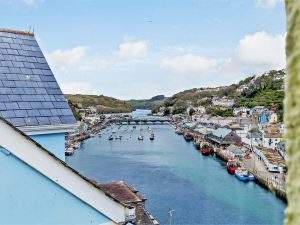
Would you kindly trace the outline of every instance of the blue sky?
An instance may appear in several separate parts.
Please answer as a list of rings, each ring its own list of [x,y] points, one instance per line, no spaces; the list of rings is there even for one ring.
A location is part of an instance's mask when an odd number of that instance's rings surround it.
[[[226,85],[253,74],[259,74],[270,69],[279,69],[285,67],[284,51],[285,35],[285,22],[284,5],[283,0],[101,0],[0,0],[0,19],[2,27],[25,30],[34,27],[36,37],[60,85],[65,93],[102,94],[122,99],[139,98],[149,98],[158,94],[170,95],[188,88]]]

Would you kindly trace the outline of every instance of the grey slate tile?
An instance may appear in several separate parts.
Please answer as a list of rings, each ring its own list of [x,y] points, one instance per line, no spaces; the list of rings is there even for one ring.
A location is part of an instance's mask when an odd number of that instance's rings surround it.
[[[33,36],[22,35],[4,32],[0,32],[0,115],[16,126],[32,126],[56,124],[67,124],[76,122],[69,107],[45,58]]]

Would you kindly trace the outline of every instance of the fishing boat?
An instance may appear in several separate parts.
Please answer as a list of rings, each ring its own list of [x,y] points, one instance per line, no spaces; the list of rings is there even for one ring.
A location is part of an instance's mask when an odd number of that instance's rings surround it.
[[[65,152],[65,156],[70,156],[74,154],[74,148],[72,147],[70,147],[66,149]]]
[[[98,137],[102,137],[102,134],[100,133],[99,132]]]
[[[113,136],[112,135],[107,139],[109,140],[113,140]]]
[[[236,170],[235,171],[235,177],[240,180],[243,181],[254,181],[255,178],[254,178],[253,174],[252,174],[247,170],[244,168],[241,167]]]
[[[234,171],[236,171],[238,167],[236,161],[232,159],[229,159],[226,165],[226,166],[228,173],[232,174],[236,172]]]
[[[78,143],[74,143],[73,146],[76,150],[77,149],[80,148],[81,144],[80,142],[76,142]]]
[[[116,135],[115,140],[121,140],[122,138],[122,136],[117,136]]]
[[[193,140],[193,136],[190,134],[188,133],[184,135],[184,139],[189,142],[189,141]]]
[[[154,133],[151,133],[149,138],[150,140],[154,140]]]
[[[138,140],[143,140],[143,136],[141,135],[139,135],[138,138]]]
[[[195,141],[194,139],[193,144],[195,147],[195,148],[199,150],[200,148],[200,144],[196,139]]]
[[[176,134],[180,135],[184,134],[183,133],[180,128],[177,128],[175,131]]]
[[[200,149],[201,153],[206,156],[210,155],[212,153],[212,149],[209,143],[207,142],[203,142],[202,144],[201,142]]]
[[[140,128],[139,137],[138,135],[138,140],[143,140],[144,134],[143,136],[142,130],[144,129]]]

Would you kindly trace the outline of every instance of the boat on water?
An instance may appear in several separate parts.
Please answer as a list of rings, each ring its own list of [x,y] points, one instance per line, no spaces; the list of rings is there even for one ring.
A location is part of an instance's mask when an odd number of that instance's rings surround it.
[[[115,139],[116,140],[121,140],[122,138],[121,134],[120,136],[116,136]]]
[[[102,137],[102,134],[100,133],[99,132],[98,137]]]
[[[138,140],[143,140],[143,136],[141,135],[139,135],[138,138]]]
[[[176,134],[180,135],[184,134],[183,133],[180,128],[177,128],[175,131]]]
[[[90,134],[90,137],[95,137],[95,134]]]
[[[134,125],[133,128],[134,130],[136,127],[136,125]]]
[[[233,174],[234,174],[237,169],[238,168],[237,163],[235,160],[231,159],[229,159],[226,165],[226,166],[228,173]]]
[[[154,140],[154,133],[151,133],[149,138],[150,140]]]
[[[193,140],[193,136],[192,135],[188,133],[189,134],[185,134],[184,137],[184,139],[187,141],[192,141]]]
[[[66,149],[65,152],[65,156],[70,156],[74,154],[74,148],[72,147],[70,147]]]
[[[112,135],[107,139],[109,140],[113,140],[113,136]]]
[[[79,143],[74,143],[73,146],[73,148],[77,149],[80,148],[81,144],[82,143],[77,142]]]
[[[199,150],[200,148],[200,144],[196,139],[195,141],[194,139],[193,144],[195,147],[195,148]]]
[[[200,149],[201,153],[206,156],[210,155],[212,153],[212,149],[211,145],[207,142],[203,142],[202,144],[201,142]]]
[[[241,167],[236,170],[235,171],[235,177],[238,179],[242,181],[254,181],[255,177],[254,179],[253,173],[252,175],[249,171],[242,167]]]

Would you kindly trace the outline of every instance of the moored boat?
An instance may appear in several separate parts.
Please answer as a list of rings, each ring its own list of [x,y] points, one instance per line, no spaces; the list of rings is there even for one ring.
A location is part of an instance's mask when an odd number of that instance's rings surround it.
[[[193,136],[190,134],[188,133],[184,135],[184,139],[187,141],[192,141],[193,140]]]
[[[200,149],[201,153],[206,156],[210,155],[212,152],[212,148],[208,142],[203,142],[202,144],[201,142]]]
[[[180,135],[184,134],[183,133],[180,128],[177,128],[175,131],[176,134]]]
[[[150,140],[154,140],[154,133],[151,133],[149,138]]]
[[[228,173],[232,174],[236,171],[238,167],[236,161],[232,159],[229,159],[226,165],[226,166]]]
[[[243,181],[254,181],[255,178],[254,178],[253,174],[252,174],[247,170],[244,168],[241,167],[236,170],[235,171],[235,177],[240,180]]]
[[[141,135],[139,135],[138,138],[138,140],[143,140],[143,136]]]
[[[65,156],[70,156],[74,154],[74,148],[72,147],[70,147],[66,149],[65,152]]]
[[[113,136],[112,135],[107,139],[109,140],[113,140]]]
[[[199,141],[195,140],[194,139],[193,144],[198,151],[200,149],[200,145]]]

